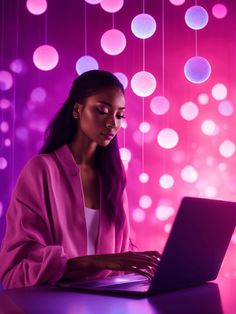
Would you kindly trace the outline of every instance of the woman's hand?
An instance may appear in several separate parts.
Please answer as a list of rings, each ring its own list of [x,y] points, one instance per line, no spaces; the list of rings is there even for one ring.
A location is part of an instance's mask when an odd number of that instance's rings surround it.
[[[150,279],[153,277],[156,268],[160,260],[161,254],[156,251],[152,251],[136,252],[129,251],[122,253],[107,254],[97,255],[93,255],[77,257],[69,260],[68,262],[66,271],[63,278],[84,278],[89,275],[91,275],[101,270],[106,270],[123,271],[135,273],[145,276]]]

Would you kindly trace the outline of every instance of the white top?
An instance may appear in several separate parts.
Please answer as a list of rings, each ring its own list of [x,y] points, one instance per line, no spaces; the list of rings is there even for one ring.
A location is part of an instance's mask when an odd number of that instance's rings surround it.
[[[85,207],[85,216],[87,228],[87,255],[93,255],[95,254],[97,239],[98,235],[99,221],[99,210],[95,209],[90,209],[92,208]]]

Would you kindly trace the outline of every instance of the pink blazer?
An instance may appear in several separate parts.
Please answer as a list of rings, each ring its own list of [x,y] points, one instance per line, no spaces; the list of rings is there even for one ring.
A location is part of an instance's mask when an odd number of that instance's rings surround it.
[[[0,254],[0,280],[5,288],[12,288],[49,283],[53,284],[61,278],[65,270],[67,259],[79,256],[87,255],[87,234],[84,210],[84,198],[79,169],[68,146],[64,145],[52,153],[36,156],[28,162],[19,176],[7,213],[7,227]],[[96,250],[96,254],[116,253],[127,251],[129,244],[129,228],[127,198],[124,192],[124,208],[126,215],[126,220],[122,230],[116,230],[115,226],[110,224],[104,214],[102,194],[100,198],[100,222]],[[106,276],[112,272],[104,271],[97,276]]]

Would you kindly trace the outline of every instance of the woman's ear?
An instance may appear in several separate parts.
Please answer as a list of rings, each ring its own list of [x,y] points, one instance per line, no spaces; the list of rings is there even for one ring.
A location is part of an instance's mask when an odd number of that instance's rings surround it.
[[[80,115],[81,105],[79,103],[75,103],[73,110],[73,117],[76,119],[78,119]]]

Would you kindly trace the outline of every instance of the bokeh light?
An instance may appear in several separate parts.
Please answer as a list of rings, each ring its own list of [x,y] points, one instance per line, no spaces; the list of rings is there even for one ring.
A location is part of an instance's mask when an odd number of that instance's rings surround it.
[[[125,90],[127,88],[128,84],[128,79],[126,75],[124,73],[120,72],[114,72],[113,74],[117,77],[122,84]]]
[[[13,60],[10,64],[10,68],[12,71],[13,72],[18,74],[21,73],[25,72],[25,68],[26,68],[24,61],[20,59],[17,59]]]
[[[174,184],[174,180],[173,176],[172,176],[169,174],[164,174],[160,177],[159,182],[160,186],[164,189],[168,189],[171,188]]]
[[[4,98],[0,99],[0,108],[3,109],[7,109],[11,107],[11,102],[7,99]]]
[[[151,128],[150,123],[145,121],[144,121],[140,123],[139,128],[140,132],[145,133],[149,132]]]
[[[30,95],[31,100],[34,102],[44,102],[46,98],[46,90],[44,88],[40,87],[37,87],[33,89]]]
[[[209,96],[207,94],[203,93],[198,96],[198,101],[201,105],[205,105],[208,104],[209,100]]]
[[[190,58],[185,64],[184,68],[184,72],[185,76],[190,82],[199,84],[204,82],[210,77],[211,71],[211,67],[209,62],[204,58],[199,56],[197,56]]]
[[[177,6],[181,5],[185,3],[185,0],[169,0],[170,3]]]
[[[214,99],[218,100],[222,100],[226,98],[227,96],[227,88],[224,84],[220,83],[216,83],[218,84],[215,84],[212,88],[211,92]]]
[[[125,0],[100,0],[100,4],[104,11],[111,13],[113,13],[117,12],[123,7],[124,1]]]
[[[170,128],[164,128],[158,133],[157,137],[157,141],[159,145],[163,148],[168,149],[170,149],[176,146],[178,142],[179,138],[178,133],[174,130]]]
[[[117,55],[121,53],[122,53],[126,46],[126,38],[125,36],[120,30],[116,29],[111,29],[107,31],[102,35],[100,43],[102,48],[104,52],[110,55]]]
[[[131,29],[133,34],[137,37],[141,39],[145,39],[149,38],[155,33],[156,29],[156,22],[154,18],[150,15],[145,13],[143,13],[134,17],[131,24]]]
[[[131,151],[128,149],[124,147],[122,147],[119,149],[120,153],[121,159],[126,170],[128,169],[128,165],[131,159],[132,155],[131,156]]]
[[[145,211],[143,209],[139,208],[135,208],[132,213],[132,217],[135,222],[143,222],[145,220],[146,216]]]
[[[79,58],[76,63],[76,72],[80,75],[85,72],[92,70],[96,70],[100,68],[99,67],[98,63],[95,58],[94,58],[90,56],[86,55]]]
[[[185,165],[187,166],[183,167],[180,174],[183,181],[190,183],[191,183],[195,182],[198,178],[198,173],[196,169],[191,165]]]
[[[186,11],[185,16],[185,21],[188,27],[192,28],[190,29],[198,30],[202,29],[207,25],[208,21],[208,14],[206,10],[202,6],[198,6],[196,5],[191,7]]]
[[[1,201],[0,204],[0,219],[3,214],[3,205]]]
[[[173,207],[168,205],[160,204],[156,209],[155,214],[157,219],[161,221],[165,221],[169,219],[174,213],[175,212]]]
[[[23,126],[19,126],[21,127],[17,127],[15,131],[16,137],[18,139],[22,141],[26,141],[29,137],[29,132],[27,128]]]
[[[149,180],[149,175],[145,172],[141,172],[143,173],[140,173],[139,177],[139,181],[142,183],[147,183]]]
[[[139,96],[144,97],[150,96],[155,90],[156,88],[156,80],[154,76],[154,75],[149,72],[145,71],[140,71],[133,75],[132,79],[131,80],[131,87],[134,93]]]
[[[3,170],[7,167],[8,163],[6,159],[7,158],[1,157],[0,158],[0,170]]]
[[[208,186],[204,189],[204,193],[205,197],[210,198],[215,198],[217,194],[217,192],[218,192],[216,187],[214,186]]]
[[[151,207],[152,205],[152,198],[148,195],[142,195],[139,200],[139,206],[142,208],[146,209]]]
[[[11,139],[7,138],[4,140],[4,144],[6,147],[10,147],[11,145]]]
[[[204,120],[201,125],[201,129],[204,134],[209,136],[216,135],[217,133],[217,129],[218,129],[216,124],[213,120],[209,119],[205,120]]]
[[[151,100],[150,104],[150,108],[153,113],[157,115],[162,115],[168,112],[170,105],[169,101],[166,97],[162,96],[156,96]]]
[[[218,106],[218,110],[221,115],[225,116],[229,116],[233,115],[234,111],[234,106],[232,102],[228,100],[224,100],[220,102]]]
[[[3,133],[7,133],[9,130],[9,123],[6,121],[2,121],[0,124],[0,131]]]
[[[26,2],[26,6],[29,12],[35,15],[39,15],[44,13],[47,9],[47,1],[45,0],[27,0]]]
[[[2,70],[1,72],[0,70],[0,90],[5,91],[10,89],[13,85],[13,78],[11,73],[7,71]]]
[[[232,157],[233,154],[235,153],[236,147],[234,142],[228,139],[227,139],[221,143],[219,147],[219,151],[222,156],[227,158]]]
[[[198,107],[194,102],[188,101],[182,105],[180,109],[180,113],[183,119],[187,120],[188,121],[194,120],[198,115],[199,114],[199,110]]]
[[[219,19],[220,19],[224,18],[227,14],[227,9],[225,5],[220,3],[215,4],[212,8],[212,12],[213,16]]]
[[[44,71],[48,71],[54,69],[57,65],[59,60],[59,56],[57,51],[53,46],[49,45],[41,45],[43,46],[39,46],[34,52],[33,57],[33,61],[36,67],[41,70]]]

